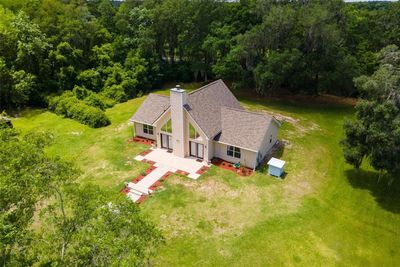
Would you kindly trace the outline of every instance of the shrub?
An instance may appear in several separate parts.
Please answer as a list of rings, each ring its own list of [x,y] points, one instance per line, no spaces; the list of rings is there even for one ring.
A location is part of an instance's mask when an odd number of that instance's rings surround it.
[[[48,98],[48,109],[54,112],[59,102],[61,97],[59,96],[56,96]]]
[[[93,107],[88,105],[83,102],[78,102],[70,108],[69,113],[70,117],[84,124],[94,128],[102,127],[110,124],[109,120],[103,111],[98,108]]]
[[[59,115],[66,117],[71,118],[91,127],[96,128],[108,125],[111,123],[103,111],[100,108],[88,105],[85,101],[79,100],[71,91],[67,91],[60,96],[53,97],[49,101],[49,109]]]
[[[77,99],[82,100],[88,105],[91,106],[99,108],[102,110],[104,110],[107,108],[113,107],[115,105],[115,101],[105,96],[101,95],[89,90],[84,87],[79,86],[75,86],[73,90],[72,91],[72,95],[76,97]]]
[[[84,101],[87,105],[99,108],[102,110],[112,107],[115,105],[115,101],[103,95],[93,93],[84,99]]]
[[[84,87],[79,86],[75,85],[72,91],[72,92],[78,99],[82,100],[86,98],[92,94],[93,94],[93,92],[89,90]]]

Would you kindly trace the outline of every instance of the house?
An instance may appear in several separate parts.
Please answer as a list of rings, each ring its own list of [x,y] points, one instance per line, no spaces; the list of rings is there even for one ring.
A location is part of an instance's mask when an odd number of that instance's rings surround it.
[[[246,167],[254,168],[260,163],[276,142],[278,130],[280,124],[274,117],[259,113],[247,111],[239,102],[222,80],[217,80],[189,93],[177,86],[170,90],[170,97],[150,93],[131,119],[134,125],[134,135],[156,141],[157,147],[169,150],[175,155],[181,157],[192,157],[209,162],[215,157],[234,163],[240,163]]]

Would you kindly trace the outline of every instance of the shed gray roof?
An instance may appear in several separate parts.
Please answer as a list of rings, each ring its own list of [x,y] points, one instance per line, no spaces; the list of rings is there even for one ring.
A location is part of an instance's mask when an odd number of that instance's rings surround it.
[[[188,103],[185,108],[204,132],[208,138],[212,138],[221,131],[221,107],[224,106],[244,110],[242,106],[222,80],[217,80],[198,89],[188,94]]]
[[[224,143],[239,147],[258,151],[260,148],[266,132],[271,123],[273,118],[264,114],[248,111],[241,109],[236,109],[228,107],[221,107],[222,129],[221,133],[216,136],[214,140]]]
[[[131,119],[131,121],[135,121],[145,123],[151,125],[169,108],[170,104],[170,99],[168,96],[164,96],[157,94],[150,93],[145,100]]]

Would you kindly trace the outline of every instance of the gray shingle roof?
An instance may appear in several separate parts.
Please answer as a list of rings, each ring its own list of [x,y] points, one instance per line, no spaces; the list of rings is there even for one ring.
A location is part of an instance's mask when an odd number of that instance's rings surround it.
[[[221,116],[222,120],[221,122],[222,130],[220,134],[216,136],[214,140],[235,146],[250,149],[256,151],[260,149],[265,134],[272,121],[272,117],[262,114],[248,111],[241,109],[237,109],[226,107],[221,107]]]
[[[194,91],[188,94],[188,102],[184,107],[208,137],[218,141],[232,145],[257,151],[259,150],[265,134],[272,121],[272,117],[258,113],[246,111],[232,93],[222,80],[217,80]],[[131,121],[136,121],[149,124],[153,124],[170,106],[170,97],[156,94],[149,94],[149,95],[131,119]]]
[[[198,89],[188,94],[188,104],[185,108],[209,138],[212,138],[221,131],[221,107],[225,106],[243,110],[244,109],[222,80],[217,80]]]
[[[131,119],[131,121],[136,121],[152,125],[169,107],[170,105],[170,99],[169,97],[150,93],[145,100]]]

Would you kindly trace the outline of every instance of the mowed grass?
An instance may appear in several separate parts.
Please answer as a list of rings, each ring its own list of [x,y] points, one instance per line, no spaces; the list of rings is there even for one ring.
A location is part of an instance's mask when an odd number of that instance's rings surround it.
[[[400,185],[397,180],[391,184],[365,165],[359,170],[355,170],[344,162],[339,142],[343,135],[342,126],[344,118],[352,116],[353,108],[347,105],[312,101],[257,99],[241,97],[241,103],[249,109],[272,113],[285,119],[280,132],[280,139],[285,140],[286,146],[278,155],[287,162],[285,180],[279,180],[266,175],[265,170],[257,172],[252,177],[240,177],[230,172],[213,167],[196,181],[176,175],[171,177],[158,191],[140,207],[157,224],[166,238],[166,244],[159,251],[153,262],[156,266],[263,266],[267,265],[308,266],[398,266],[400,262]],[[64,119],[44,110],[28,110],[12,123],[22,131],[52,131],[56,143],[49,148],[50,153],[75,161],[82,171],[80,181],[96,183],[118,194],[124,182],[130,180],[148,167],[132,159],[147,147],[134,143],[128,145],[127,140],[132,134],[132,128],[127,122],[145,98],[140,97],[118,105],[106,112],[112,122],[110,126],[99,129],[92,129],[68,119]],[[158,93],[168,94],[167,90],[159,90]]]

